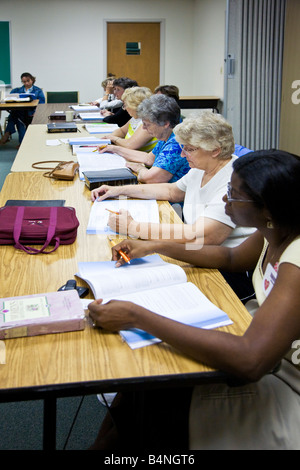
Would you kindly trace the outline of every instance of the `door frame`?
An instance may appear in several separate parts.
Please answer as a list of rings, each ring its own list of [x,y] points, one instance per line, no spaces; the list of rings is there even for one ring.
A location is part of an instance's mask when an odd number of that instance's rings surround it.
[[[118,19],[115,18],[111,19],[103,19],[103,64],[104,76],[107,76],[108,71],[107,70],[107,24],[110,23],[155,23],[160,23],[160,69],[159,84],[164,84],[165,76],[165,26],[166,20],[158,18],[156,19],[150,19],[146,18],[140,19]]]

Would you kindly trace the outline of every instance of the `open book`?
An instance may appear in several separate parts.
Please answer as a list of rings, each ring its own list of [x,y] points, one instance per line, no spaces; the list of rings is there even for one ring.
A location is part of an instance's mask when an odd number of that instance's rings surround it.
[[[206,329],[224,326],[232,323],[227,314],[214,305],[193,283],[187,282],[186,274],[180,266],[163,261],[158,255],[152,255],[143,258],[134,260],[119,268],[115,268],[115,261],[101,262],[82,262],[78,263],[79,270],[76,275],[84,280],[89,284],[96,299],[102,298],[104,303],[113,299],[133,302],[158,314],[172,319],[179,322]],[[127,343],[133,349],[160,342],[160,340],[139,329],[121,330],[120,333]]]
[[[87,234],[113,234],[117,233],[107,225],[110,212],[108,211],[119,212],[120,208],[129,212],[135,221],[151,223],[159,223],[159,212],[157,202],[156,200],[144,200],[122,199],[98,201],[96,200],[93,204],[91,210],[87,228]]]

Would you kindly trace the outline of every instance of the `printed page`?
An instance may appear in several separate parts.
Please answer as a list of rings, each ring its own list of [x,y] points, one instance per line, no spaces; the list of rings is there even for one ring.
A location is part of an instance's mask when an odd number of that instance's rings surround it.
[[[119,295],[115,300],[123,300],[133,302],[158,314],[182,323],[201,328],[210,329],[227,325],[232,323],[228,315],[208,300],[202,292],[193,283],[186,283],[164,287],[160,287],[156,289],[122,295]],[[158,342],[161,340],[144,331],[136,329],[122,330],[120,334],[132,349],[147,346]]]
[[[86,130],[91,134],[99,134],[103,133],[107,134],[111,133],[119,128],[120,127],[116,124],[109,124],[101,122],[102,123],[90,123],[85,125]]]
[[[121,209],[127,210],[136,221],[140,222],[159,223],[159,215],[158,206],[156,200],[142,200],[120,199],[113,200],[95,201],[91,209],[87,230],[87,234],[98,234],[103,233],[108,235],[116,233],[107,225],[110,212],[106,208],[117,213]]]
[[[186,275],[184,271],[180,266],[173,264],[164,262],[158,255],[153,255],[138,259],[132,260],[131,263],[118,268],[115,267],[115,261],[99,262],[80,262],[78,265],[79,269],[77,276],[85,280],[92,288],[95,298],[102,298],[107,300],[138,291],[148,289],[150,293],[157,287],[164,285],[169,285],[183,283],[187,281]]]

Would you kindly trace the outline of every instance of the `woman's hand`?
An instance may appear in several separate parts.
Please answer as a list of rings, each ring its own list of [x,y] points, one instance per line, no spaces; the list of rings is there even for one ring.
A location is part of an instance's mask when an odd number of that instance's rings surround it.
[[[135,240],[128,239],[121,242],[112,248],[112,260],[116,261],[116,267],[119,267],[127,263],[121,256],[119,252],[120,250],[127,255],[130,259],[141,258],[147,255],[155,253],[154,243],[149,241]]]
[[[134,221],[134,220],[128,211],[124,210],[125,209],[120,209],[119,214],[110,214],[108,221],[108,226],[114,231],[118,233],[125,234],[127,235],[129,232],[129,227]]]
[[[104,200],[108,198],[113,198],[118,196],[122,193],[121,192],[120,188],[122,187],[116,186],[103,185],[96,188],[91,192],[91,197],[92,201],[98,200],[100,201]]]
[[[104,109],[100,110],[101,115],[105,117],[112,115],[113,113],[107,110],[107,109]]]
[[[93,321],[95,326],[100,327],[113,332],[134,327],[135,317],[135,313],[138,308],[139,307],[131,302],[112,300],[104,304],[102,303],[102,299],[99,299],[92,302],[88,305],[89,314]]]

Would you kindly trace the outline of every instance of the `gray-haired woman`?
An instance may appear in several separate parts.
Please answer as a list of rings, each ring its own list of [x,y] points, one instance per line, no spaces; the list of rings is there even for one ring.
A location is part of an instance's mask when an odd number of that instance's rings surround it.
[[[181,158],[181,148],[174,135],[173,129],[180,121],[180,108],[174,99],[163,95],[154,95],[149,98],[144,100],[139,106],[137,110],[138,117],[143,120],[143,129],[147,129],[149,136],[156,137],[159,141],[151,152],[128,149],[115,145],[109,145],[99,152],[113,152],[123,157],[128,161],[127,166],[137,173],[139,181],[145,183],[173,183],[185,175],[191,169],[186,159]]]

